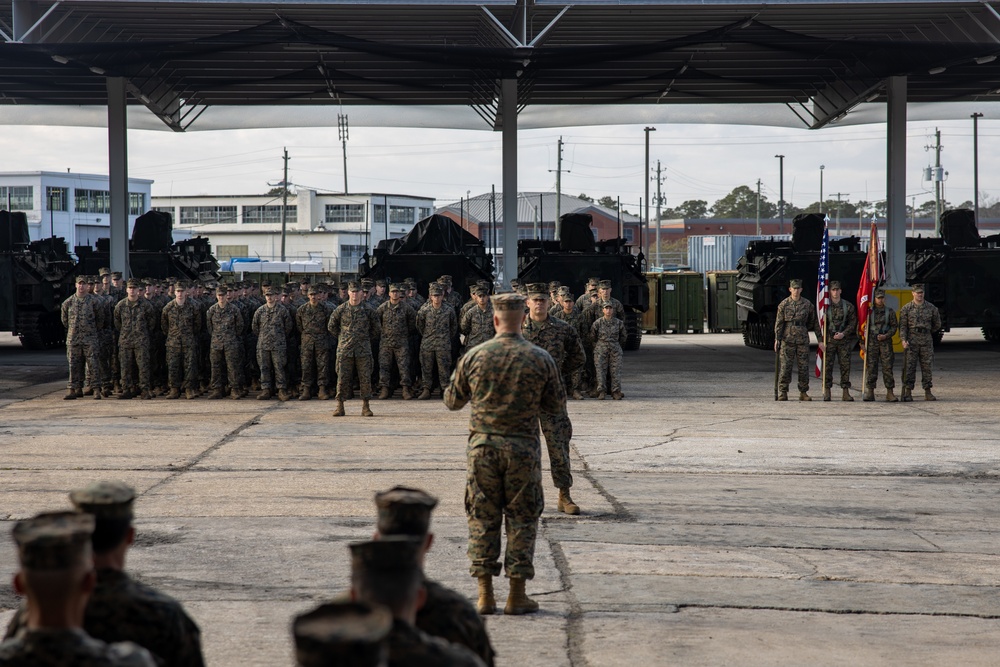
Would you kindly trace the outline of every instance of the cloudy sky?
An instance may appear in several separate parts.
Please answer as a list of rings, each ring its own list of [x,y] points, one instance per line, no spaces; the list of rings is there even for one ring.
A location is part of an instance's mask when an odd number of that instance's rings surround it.
[[[691,199],[706,200],[710,205],[737,186],[762,184],[762,192],[771,202],[779,199],[779,154],[785,154],[785,199],[801,207],[819,199],[821,164],[825,198],[876,201],[885,198],[885,137],[883,125],[832,127],[818,131],[723,125],[660,125],[650,135],[651,168],[660,160],[667,207]],[[281,177],[283,147],[290,151],[290,182],[322,191],[342,192],[344,179],[342,155],[336,127],[329,128],[249,130],[177,133],[134,130],[129,132],[130,176],[154,179],[153,195],[262,193]],[[430,196],[442,204],[501,187],[500,134],[486,131],[351,127],[348,145],[348,185],[352,192],[381,192]],[[620,197],[626,209],[637,212],[644,188],[644,133],[641,125],[522,130],[519,143],[519,189],[523,191],[554,191],[558,138],[563,140],[563,193]],[[106,132],[101,128],[0,126],[0,146],[5,157],[3,171],[41,170],[107,173]],[[933,185],[922,181],[922,169],[933,163],[935,153],[924,148],[933,144],[935,127],[942,130],[942,164],[948,173],[944,197],[956,205],[973,197],[972,120],[909,123],[908,129],[907,195],[919,204],[933,197]],[[980,190],[991,200],[1000,196],[1000,124],[986,117],[979,122]]]

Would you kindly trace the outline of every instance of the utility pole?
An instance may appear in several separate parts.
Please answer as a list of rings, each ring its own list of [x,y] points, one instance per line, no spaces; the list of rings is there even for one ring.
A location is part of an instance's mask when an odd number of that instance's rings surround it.
[[[974,145],[973,149],[974,175],[974,204],[975,220],[978,225],[979,218],[979,172],[978,149],[978,119],[984,115],[982,113],[976,112],[971,115],[973,122],[973,137]]]
[[[756,235],[760,237],[761,231],[760,225],[761,203],[761,179],[757,179],[757,190],[756,213]]]
[[[941,155],[942,146],[941,145],[941,132],[937,127],[935,132],[936,138],[935,151],[936,155],[934,175],[935,187],[935,218],[934,223],[936,234],[941,235],[940,221],[941,211],[941,186],[942,182]]]
[[[344,195],[348,194],[348,181],[347,166],[346,143],[349,137],[348,117],[347,114],[338,114],[338,133],[339,139],[342,143],[343,157],[344,191]]]
[[[289,158],[287,148],[283,148],[283,161],[284,165],[283,169],[282,192],[281,229],[281,260],[283,263],[286,259],[286,239],[287,217],[288,179],[288,166]]]
[[[820,191],[819,204],[820,208],[819,212],[822,216],[824,213],[825,204],[823,194],[823,178],[825,167],[825,165],[820,165]]]
[[[783,176],[783,162],[785,157],[782,153],[781,155],[775,155],[775,157],[779,159],[779,233],[784,234],[784,211],[785,205],[783,193],[783,185],[784,181]]]
[[[649,193],[649,176],[650,172],[649,159],[649,133],[656,130],[656,127],[644,127],[645,137],[645,167],[644,174],[646,174],[645,183],[645,196],[644,200],[646,209],[645,214],[646,227],[647,233],[649,228],[649,204],[650,200]],[[645,254],[648,259],[648,240],[642,232],[642,226],[640,221],[640,249],[645,246]]]
[[[656,211],[657,230],[656,237],[656,266],[662,266],[661,230],[662,225],[661,216],[661,209],[664,202],[661,190],[663,179],[661,172],[661,163],[658,159],[656,174],[657,187],[656,204],[657,204]]]
[[[555,222],[554,239],[559,241],[560,237],[559,219],[561,215],[561,173],[564,171],[561,166],[562,162],[563,142],[561,135],[557,144],[557,170],[549,170],[549,172],[556,171],[556,192],[555,215]],[[571,170],[565,170],[567,174]]]
[[[836,195],[838,201],[836,215],[836,229],[835,233],[839,236],[841,232],[840,222],[841,200],[841,196],[849,196],[850,193],[842,193],[838,192]]]

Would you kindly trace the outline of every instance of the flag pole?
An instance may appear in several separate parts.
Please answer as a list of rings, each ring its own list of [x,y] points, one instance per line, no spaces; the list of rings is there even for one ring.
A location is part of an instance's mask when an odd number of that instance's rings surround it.
[[[863,392],[867,392],[867,368],[869,360],[869,340],[872,321],[872,308],[869,308],[866,319],[865,332],[864,347],[862,356],[863,360],[863,388],[862,386]]]

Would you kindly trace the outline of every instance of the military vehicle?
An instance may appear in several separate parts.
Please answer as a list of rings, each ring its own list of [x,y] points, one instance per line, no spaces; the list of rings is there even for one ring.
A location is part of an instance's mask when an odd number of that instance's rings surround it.
[[[744,256],[738,261],[737,300],[737,317],[740,322],[745,345],[761,349],[774,349],[774,326],[778,304],[789,295],[788,286],[791,279],[800,279],[803,283],[803,295],[815,303],[817,280],[824,222],[819,214],[801,214],[793,220],[792,241],[763,240],[750,242]],[[829,242],[829,277],[841,281],[846,299],[857,293],[866,255],[861,249],[861,240],[854,236]]]
[[[219,264],[212,254],[209,240],[201,237],[174,242],[172,235],[172,217],[166,212],[149,211],[136,219],[129,245],[129,267],[131,275],[138,277],[163,278],[174,277],[205,282],[219,279]],[[74,249],[79,260],[78,273],[86,275],[96,274],[100,268],[109,266],[110,243],[108,238],[99,238],[95,247],[78,246]]]
[[[75,291],[75,262],[69,252],[65,239],[58,236],[30,242],[26,215],[22,212],[0,211],[0,331],[9,331],[18,336],[23,346],[30,349],[41,349],[57,347],[65,343],[65,330],[61,324],[60,304]]]
[[[396,283],[410,277],[417,281],[419,292],[425,296],[428,284],[443,275],[452,275],[453,290],[464,296],[468,295],[468,288],[478,280],[486,280],[492,284],[495,279],[493,256],[487,253],[485,243],[445,216],[434,214],[420,221],[404,237],[379,241],[370,258],[366,255],[359,263],[358,274],[360,278],[381,279]]]
[[[649,295],[645,274],[645,260],[641,253],[634,255],[630,246],[621,238],[596,242],[591,230],[592,216],[588,214],[572,213],[560,216],[560,241],[522,240],[518,241],[518,279],[525,283],[558,281],[568,286],[576,297],[582,294],[589,278],[596,277],[612,280],[612,295],[623,303],[625,311],[625,325],[628,337],[624,350],[636,350],[640,347],[642,332],[642,314],[649,309]]]

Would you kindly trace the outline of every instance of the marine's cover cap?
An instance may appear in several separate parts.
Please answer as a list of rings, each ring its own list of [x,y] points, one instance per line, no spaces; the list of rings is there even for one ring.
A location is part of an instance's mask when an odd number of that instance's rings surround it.
[[[107,267],[100,267],[98,273],[99,276],[103,276],[110,275],[111,273],[109,268]]]
[[[608,289],[612,288],[612,280],[600,280],[598,283],[598,289]]]
[[[91,553],[91,536],[94,530],[95,518],[89,514],[65,511],[39,514],[33,518],[17,522],[11,532],[17,547],[21,565],[24,569],[43,571],[66,570],[86,563]]]
[[[386,660],[388,649],[385,641],[392,627],[393,621],[392,614],[387,608],[360,602],[338,602],[324,604],[307,613],[296,616],[292,625],[297,663],[303,667],[327,667],[332,664],[346,667],[380,665]]]
[[[923,293],[925,292],[924,285],[922,284],[915,284],[911,285],[911,292],[916,293]]]
[[[555,291],[556,291],[561,287],[561,283],[558,281],[552,281],[548,283],[548,288],[550,292]]]
[[[792,288],[802,288],[802,280],[800,279],[791,279],[789,283],[789,287]]]
[[[440,284],[436,283],[431,283],[428,292],[430,296],[442,296],[444,293],[444,289]]]
[[[355,281],[351,281],[346,284],[346,289],[349,291],[358,291],[362,289],[362,285]]]
[[[550,294],[546,283],[542,283],[532,283],[527,286],[527,289],[529,297],[539,296],[546,297]]]
[[[82,512],[94,515],[97,519],[133,519],[133,505],[136,495],[134,489],[121,481],[100,481],[70,492],[69,497],[73,505]]]
[[[876,298],[885,296],[885,290],[882,288],[876,288],[874,291],[874,297]]]
[[[520,293],[508,292],[506,293],[496,294],[491,297],[492,306],[495,311],[524,311],[525,303],[525,298]]]
[[[392,283],[389,287],[389,292],[401,292],[406,290],[403,284],[397,283]]]
[[[436,498],[421,490],[402,486],[395,486],[391,490],[375,493],[375,501],[378,512],[377,528],[382,535],[400,534],[418,536],[425,536],[429,529],[431,512],[439,502]]]
[[[829,287],[831,290],[836,289],[842,289],[841,282],[837,280],[833,280],[829,282]]]
[[[353,543],[349,545],[352,557],[352,570],[368,572],[390,572],[403,571],[419,567],[419,555],[424,541],[422,537],[416,537],[408,535],[387,535],[378,540]]]

